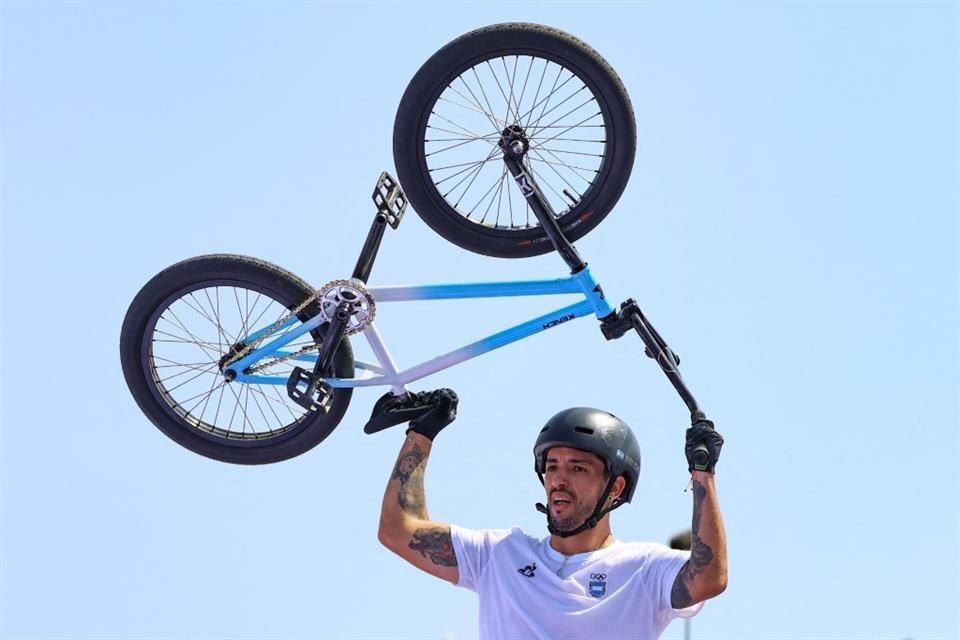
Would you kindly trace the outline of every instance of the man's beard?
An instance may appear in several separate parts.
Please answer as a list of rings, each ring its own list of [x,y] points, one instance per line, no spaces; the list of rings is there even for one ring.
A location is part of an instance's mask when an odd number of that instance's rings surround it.
[[[593,509],[585,505],[578,503],[572,503],[573,508],[572,512],[560,517],[554,514],[553,509],[551,509],[550,518],[552,522],[552,526],[559,531],[565,532],[573,530],[585,523],[592,513]]]

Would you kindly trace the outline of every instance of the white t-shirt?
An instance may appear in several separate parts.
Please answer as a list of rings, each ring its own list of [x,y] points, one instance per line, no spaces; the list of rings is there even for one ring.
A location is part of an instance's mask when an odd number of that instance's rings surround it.
[[[548,538],[539,539],[526,535],[517,527],[507,530],[471,530],[451,525],[451,535],[459,570],[459,585],[474,591],[479,595],[480,637],[484,639],[548,639],[577,638],[655,640],[674,617],[692,617],[702,608],[702,603],[680,611],[671,607],[671,591],[676,576],[689,557],[689,552],[673,550],[661,544],[617,541],[601,550],[566,557],[552,548]]]

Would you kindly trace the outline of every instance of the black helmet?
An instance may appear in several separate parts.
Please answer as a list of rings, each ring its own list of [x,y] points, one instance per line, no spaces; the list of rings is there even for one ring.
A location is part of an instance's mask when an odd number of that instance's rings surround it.
[[[555,447],[569,447],[594,453],[604,461],[612,479],[620,475],[625,476],[626,484],[617,505],[631,502],[639,479],[641,457],[638,441],[627,424],[609,412],[585,407],[575,407],[560,412],[553,416],[541,430],[534,447],[535,469],[541,479],[545,472],[548,449]]]

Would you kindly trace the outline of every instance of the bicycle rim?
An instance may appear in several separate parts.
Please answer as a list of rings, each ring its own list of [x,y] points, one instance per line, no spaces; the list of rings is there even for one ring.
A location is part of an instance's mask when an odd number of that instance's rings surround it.
[[[606,132],[609,116],[594,90],[581,77],[560,62],[536,54],[500,54],[470,64],[443,89],[432,107],[424,133],[424,158],[434,187],[450,208],[469,222],[488,228],[511,231],[538,228],[539,223],[520,192],[510,184],[514,180],[505,167],[498,142],[507,127],[517,127],[530,143],[524,164],[539,186],[558,219],[571,212],[596,186],[607,158]]]
[[[289,313],[290,301],[280,300],[276,293],[249,283],[221,281],[197,284],[170,297],[150,318],[144,336],[145,365],[154,394],[168,410],[198,434],[210,440],[228,441],[237,446],[262,445],[265,440],[279,440],[292,436],[311,416],[308,412],[290,399],[282,385],[227,382],[220,370],[223,359],[240,341],[257,330],[270,326]],[[296,361],[284,361],[265,368],[257,374],[287,379]],[[283,351],[291,352],[316,343],[315,337],[308,332],[285,346]],[[270,336],[271,340],[302,325],[298,318],[292,325]]]

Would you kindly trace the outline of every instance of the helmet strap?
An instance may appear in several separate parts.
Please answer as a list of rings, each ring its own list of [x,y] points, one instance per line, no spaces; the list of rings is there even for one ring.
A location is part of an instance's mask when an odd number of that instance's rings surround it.
[[[594,528],[605,515],[611,511],[627,503],[617,496],[610,506],[605,508],[604,505],[611,491],[616,480],[617,476],[611,476],[611,477],[593,512],[589,518],[577,528],[569,531],[564,531],[557,529],[548,508],[544,505],[540,503],[536,503],[537,510],[546,515],[548,531],[552,534],[562,538],[571,537],[589,529]],[[538,474],[542,483],[543,478]]]

